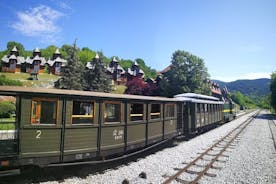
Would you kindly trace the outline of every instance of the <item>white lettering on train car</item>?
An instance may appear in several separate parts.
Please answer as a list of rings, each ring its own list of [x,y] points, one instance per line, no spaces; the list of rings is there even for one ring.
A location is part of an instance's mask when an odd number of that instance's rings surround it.
[[[119,140],[123,139],[124,131],[123,130],[119,130],[115,129],[113,132],[114,141],[115,140]]]
[[[36,133],[36,139],[40,139],[40,136],[42,132],[41,130],[37,130]]]

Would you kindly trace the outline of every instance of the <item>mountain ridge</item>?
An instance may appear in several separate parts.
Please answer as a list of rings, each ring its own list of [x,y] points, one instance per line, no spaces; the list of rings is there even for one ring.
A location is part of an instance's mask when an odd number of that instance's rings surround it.
[[[257,79],[240,79],[233,81],[229,82],[225,82],[220,80],[211,80],[214,82],[218,83],[221,88],[225,88],[223,87],[226,86],[230,92],[239,91],[243,94],[249,96],[255,96],[262,97],[267,96],[270,92],[270,83],[271,79],[265,78],[261,78]]]

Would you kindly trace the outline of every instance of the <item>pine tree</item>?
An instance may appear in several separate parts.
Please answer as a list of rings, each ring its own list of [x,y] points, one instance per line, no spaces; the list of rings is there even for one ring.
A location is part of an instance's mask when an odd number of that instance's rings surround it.
[[[84,80],[83,82],[84,90],[90,91],[105,92],[110,92],[111,90],[111,81],[110,77],[106,74],[106,70],[105,65],[102,59],[102,57],[100,57],[99,58],[98,53],[95,58],[93,60],[88,67],[86,67],[84,75]]]
[[[82,86],[83,68],[84,68],[78,57],[77,52],[76,41],[73,46],[70,48],[68,50],[67,64],[64,68],[62,72],[62,77],[55,83],[55,87],[58,88],[63,89],[67,89],[82,90]]]

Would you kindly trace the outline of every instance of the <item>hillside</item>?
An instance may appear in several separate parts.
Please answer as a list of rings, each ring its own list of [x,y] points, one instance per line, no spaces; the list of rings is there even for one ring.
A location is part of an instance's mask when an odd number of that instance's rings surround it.
[[[238,80],[231,82],[225,82],[217,80],[212,80],[215,82],[219,84],[222,89],[224,86],[228,86],[227,87],[230,92],[236,91],[240,91],[243,94],[249,96],[262,97],[267,96],[270,92],[270,79],[264,78],[260,78],[262,79],[248,80]]]

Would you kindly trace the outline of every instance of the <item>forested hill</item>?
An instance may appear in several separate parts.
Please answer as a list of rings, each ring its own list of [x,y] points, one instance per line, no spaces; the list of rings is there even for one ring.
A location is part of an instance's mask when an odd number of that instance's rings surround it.
[[[227,87],[230,92],[239,91],[243,94],[249,96],[254,96],[263,97],[269,94],[270,92],[270,80],[272,79],[262,78],[261,79],[249,80],[238,80],[231,82],[225,82],[217,80],[212,80],[215,82],[219,84],[222,89],[224,86],[228,86]]]

